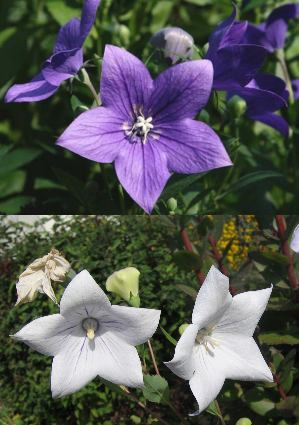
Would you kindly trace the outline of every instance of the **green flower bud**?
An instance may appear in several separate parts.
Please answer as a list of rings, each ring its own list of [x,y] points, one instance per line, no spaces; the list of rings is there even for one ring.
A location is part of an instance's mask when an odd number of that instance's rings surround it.
[[[210,116],[208,112],[204,109],[200,112],[199,118],[201,122],[202,121],[206,123],[209,123],[210,121]]]
[[[177,200],[174,198],[169,198],[167,202],[167,206],[170,211],[175,211],[177,207]]]
[[[178,330],[179,330],[180,335],[182,335],[186,329],[189,325],[188,323],[185,323],[181,325]]]
[[[109,276],[106,282],[106,287],[107,291],[112,292],[118,295],[123,299],[129,303],[137,303],[137,296],[139,300],[138,291],[139,293],[139,278],[140,272],[136,268],[132,267],[128,267],[115,272],[110,276]]]
[[[234,116],[238,118],[240,118],[245,112],[247,108],[247,105],[245,100],[238,96],[234,95],[228,102],[228,108],[230,113]]]
[[[252,425],[252,421],[248,418],[240,418],[236,423],[236,425]]]

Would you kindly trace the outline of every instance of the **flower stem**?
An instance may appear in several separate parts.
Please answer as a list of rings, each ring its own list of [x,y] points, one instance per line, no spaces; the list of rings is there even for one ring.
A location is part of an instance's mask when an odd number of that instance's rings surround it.
[[[190,240],[186,229],[184,228],[182,228],[180,233],[181,235],[182,240],[186,250],[191,253],[194,252],[193,249],[192,245]],[[200,285],[204,283],[205,278],[204,274],[199,270],[196,271],[197,278],[200,284]]]
[[[215,404],[219,415],[219,419],[220,419],[222,425],[225,425],[225,421],[222,414],[219,404],[217,400],[215,400]]]
[[[81,72],[83,76],[83,82],[90,90],[97,105],[97,106],[101,106],[101,101],[100,96],[96,91],[85,68],[81,68]]]
[[[275,384],[276,382],[277,388],[277,389],[280,395],[283,400],[287,399],[287,396],[281,384],[280,378],[277,374],[273,374],[274,380]]]
[[[154,367],[155,371],[158,376],[161,376],[158,368],[154,353],[150,340],[147,341],[150,353]]]
[[[290,76],[288,70],[285,58],[284,50],[282,49],[278,49],[276,53],[276,56],[278,60],[283,73],[284,77],[289,93],[289,100],[290,104],[293,104],[294,102],[294,94],[293,90]]]
[[[120,183],[118,186],[119,197],[121,209],[123,215],[126,215],[126,211],[125,204],[123,188],[122,187]]]

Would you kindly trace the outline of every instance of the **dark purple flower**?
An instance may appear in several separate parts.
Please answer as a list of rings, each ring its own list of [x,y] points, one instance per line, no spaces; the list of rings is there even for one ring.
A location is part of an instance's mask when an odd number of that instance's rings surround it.
[[[292,86],[294,94],[295,101],[299,99],[299,79],[297,79],[292,81]]]
[[[272,52],[278,49],[282,49],[284,47],[285,41],[288,25],[289,20],[296,18],[299,14],[299,4],[286,4],[273,10],[265,22],[256,26],[249,24],[246,32],[245,37],[246,42],[251,43],[257,44],[265,47],[268,51]]]
[[[259,74],[244,87],[239,87],[230,92],[228,96],[236,95],[240,96],[247,102],[247,108],[246,115],[250,118],[264,123],[274,128],[287,138],[289,130],[287,122],[280,116],[274,113],[276,111],[283,107],[287,106],[288,94],[285,83],[279,78],[273,75]]]
[[[188,33],[182,29],[177,27],[167,27],[160,30],[154,34],[150,41],[152,45],[160,49],[163,49],[165,58],[169,58],[172,62],[173,65],[181,59],[191,59],[193,54],[194,40],[192,36]]]
[[[100,0],[85,0],[81,19],[75,18],[71,20],[60,29],[51,57],[44,62],[40,73],[33,78],[31,82],[24,84],[14,84],[8,91],[5,98],[5,102],[26,102],[39,101],[48,98],[57,91],[61,83],[77,74],[83,64],[83,44],[90,31],[95,19],[96,13]]]
[[[100,90],[103,106],[92,109],[82,114],[69,126],[58,140],[58,144],[90,160],[106,163],[114,162],[117,175],[122,185],[129,194],[146,212],[150,213],[172,172],[187,174],[205,172],[215,168],[227,166],[232,164],[225,149],[216,133],[206,124],[194,120],[195,115],[204,107],[210,96],[213,77],[213,70],[211,62],[207,60],[190,61],[173,66],[163,72],[153,81],[147,69],[139,59],[122,49],[114,46],[106,46],[103,62]]]
[[[212,61],[214,69],[214,74],[213,89],[228,91],[237,86],[244,86],[250,82],[255,76],[261,67],[267,55],[267,50],[260,46],[252,44],[248,44],[244,42],[244,35],[247,29],[248,22],[235,22],[236,16],[236,8],[234,8],[232,15],[219,25],[209,38],[209,48],[205,58]]]

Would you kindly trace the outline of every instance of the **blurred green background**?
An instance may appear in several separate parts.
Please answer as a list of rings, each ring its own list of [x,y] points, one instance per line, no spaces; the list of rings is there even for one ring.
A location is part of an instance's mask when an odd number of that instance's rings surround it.
[[[72,82],[66,82],[53,97],[42,102],[0,105],[0,212],[9,214],[26,213],[67,213],[132,214],[143,213],[126,194],[123,203],[113,165],[107,164],[101,166],[55,146],[56,139],[78,114],[78,105],[91,106],[92,100],[85,86],[78,79]],[[290,122],[292,137],[286,140],[272,129],[243,117],[238,121],[228,111],[223,95],[212,96],[203,117],[221,137],[234,163],[234,167],[212,171],[205,175],[173,176],[153,213],[162,214],[169,212],[168,198],[175,197],[178,203],[175,213],[180,214],[215,213],[229,212],[234,213],[273,213],[280,210],[290,214],[299,210],[299,198],[296,194],[299,186],[299,171],[296,159],[298,155],[298,103],[281,113]],[[85,59],[93,59],[95,54],[102,58],[105,44],[110,43],[124,47],[145,61],[153,52],[148,42],[151,36],[163,26],[180,26],[192,34],[198,47],[202,48],[217,25],[231,13],[232,8],[230,0],[102,0],[95,25],[85,44]],[[12,84],[28,82],[36,75],[43,61],[50,56],[59,27],[73,17],[80,16],[83,0],[0,0],[0,96],[2,100],[7,90]],[[269,0],[251,0],[240,11],[240,18],[256,23],[264,20],[271,10],[284,2]],[[298,57],[299,53],[299,23],[294,21],[290,23],[286,51],[291,78],[299,77]],[[95,85],[99,87],[100,69],[100,65],[88,69]],[[270,57],[265,66],[266,71],[279,74],[275,57]],[[151,58],[149,66],[153,76],[165,66]]]
[[[211,413],[205,412],[198,417],[188,418],[187,413],[193,412],[197,407],[187,382],[176,377],[162,362],[172,358],[174,347],[163,333],[161,327],[174,339],[179,340],[178,326],[190,321],[195,296],[200,286],[199,281],[213,264],[229,275],[232,289],[235,293],[265,288],[272,283],[274,287],[267,309],[258,326],[254,336],[275,377],[275,383],[226,381],[218,399],[226,424],[234,425],[240,417],[249,417],[254,425],[299,425],[299,359],[296,350],[299,343],[299,304],[298,289],[290,289],[289,268],[293,260],[298,285],[299,271],[298,253],[295,257],[283,255],[282,244],[291,234],[299,216],[276,217],[270,216],[203,216],[195,218],[187,217],[119,217],[87,216],[52,217],[52,230],[45,230],[41,223],[50,219],[43,218],[30,227],[19,222],[13,223],[3,217],[0,223],[0,400],[0,425],[103,425],[156,424],[154,417],[134,402],[110,389],[97,378],[78,393],[58,400],[52,400],[50,388],[51,359],[31,350],[24,344],[14,342],[9,336],[37,317],[55,313],[59,310],[45,295],[39,294],[34,302],[15,307],[16,297],[16,284],[19,274],[35,259],[47,254],[52,247],[60,250],[76,272],[86,268],[104,290],[107,277],[114,271],[127,266],[136,266],[140,271],[140,294],[142,307],[162,309],[160,326],[151,340],[161,374],[169,383],[169,399],[180,414],[187,418],[189,424],[214,425],[219,424],[219,419]],[[181,421],[173,413],[166,404],[147,401],[141,390],[131,390],[153,412],[158,414],[171,425],[180,425]],[[138,348],[142,362],[146,364],[145,374],[155,374],[146,344]],[[67,281],[63,284],[53,284],[58,300],[62,294]],[[286,222],[282,235],[278,233],[277,221]],[[109,294],[112,303],[121,303],[120,299]]]

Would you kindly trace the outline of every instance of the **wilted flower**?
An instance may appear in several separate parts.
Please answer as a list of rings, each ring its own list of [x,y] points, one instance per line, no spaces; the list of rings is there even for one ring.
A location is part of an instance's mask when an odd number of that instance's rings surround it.
[[[68,285],[62,297],[60,304],[60,314],[56,314],[39,318],[28,324],[13,336],[14,339],[25,342],[31,348],[43,354],[53,356],[51,379],[52,397],[59,397],[67,395],[79,390],[98,375],[104,379],[119,385],[125,385],[131,387],[143,387],[143,378],[140,359],[134,346],[146,342],[154,333],[158,325],[160,314],[160,310],[144,309],[112,305],[107,297],[88,272],[84,270],[77,275]]]
[[[150,41],[152,45],[160,49],[162,49],[165,57],[171,59],[173,65],[181,59],[191,59],[193,54],[194,40],[192,36],[188,33],[182,29],[177,27],[168,27],[160,30],[155,34],[153,36]]]
[[[177,344],[174,357],[170,362],[165,363],[175,374],[184,379],[188,380],[192,391],[199,405],[198,414],[202,411],[216,398],[224,383],[225,379],[273,381],[272,373],[265,362],[257,345],[252,337],[257,324],[266,307],[272,288],[255,291],[245,292],[232,297],[229,292],[229,279],[212,266],[197,296],[192,316],[192,323],[187,327]]]
[[[5,102],[28,102],[44,100],[54,94],[58,89],[62,82],[76,75],[83,64],[83,52],[82,47],[84,42],[90,31],[95,19],[96,13],[100,0],[85,0],[81,19],[75,18],[71,20],[60,29],[54,48],[52,56],[43,63],[41,71],[31,82],[24,84],[17,84],[12,86],[8,91],[5,98]]]
[[[56,304],[57,302],[54,292],[51,285],[51,280],[58,282],[63,281],[70,268],[69,262],[63,257],[60,254],[56,249],[52,249],[49,254],[37,259],[27,267],[25,271],[19,276],[19,280],[16,286],[18,297],[16,305],[32,301],[36,297],[37,292],[44,293],[50,297]]]
[[[109,276],[106,282],[106,289],[110,292],[112,292],[118,295],[123,299],[129,303],[132,298],[138,301],[139,297],[138,298],[139,286],[139,280],[140,272],[136,268],[132,267],[128,267],[115,272],[110,276]]]
[[[101,97],[104,105],[81,114],[65,131],[58,141],[59,145],[93,161],[108,163],[114,162],[117,175],[122,185],[132,198],[147,212],[151,212],[167,181],[173,172],[187,174],[205,172],[212,169],[232,165],[228,155],[219,138],[209,126],[192,118],[202,109],[209,99],[213,77],[213,69],[210,61],[200,60],[185,62],[171,67],[162,73],[153,81],[148,71],[142,62],[131,54],[120,48],[108,45],[105,50],[102,67],[101,86]]]
[[[292,236],[290,245],[291,249],[297,253],[299,252],[299,225],[297,225],[296,228],[295,228]]]

